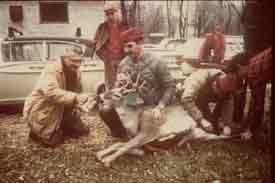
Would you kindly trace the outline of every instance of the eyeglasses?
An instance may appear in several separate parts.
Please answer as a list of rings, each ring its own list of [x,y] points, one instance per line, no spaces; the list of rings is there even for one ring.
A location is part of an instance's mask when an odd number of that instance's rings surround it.
[[[78,59],[74,58],[70,58],[71,61],[74,62],[82,62],[82,59],[76,58]]]
[[[109,12],[105,12],[105,15],[108,16],[110,15],[114,15],[115,12],[111,11]]]

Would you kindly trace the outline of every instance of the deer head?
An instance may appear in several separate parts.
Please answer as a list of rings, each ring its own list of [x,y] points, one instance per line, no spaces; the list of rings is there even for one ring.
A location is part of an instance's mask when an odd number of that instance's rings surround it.
[[[104,93],[101,94],[100,97],[103,109],[103,110],[106,109],[107,110],[111,108],[117,108],[124,104],[123,103],[123,102],[126,96],[130,94],[136,92],[137,94],[140,90],[140,89],[144,87],[146,83],[145,81],[141,82],[140,81],[140,75],[139,73],[135,82],[131,79],[131,77],[128,73],[126,74],[119,74],[117,78],[117,81],[114,88],[110,90],[108,90]]]

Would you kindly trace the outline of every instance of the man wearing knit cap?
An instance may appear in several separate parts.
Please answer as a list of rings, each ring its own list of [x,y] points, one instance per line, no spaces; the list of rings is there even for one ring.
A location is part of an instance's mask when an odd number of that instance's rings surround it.
[[[104,9],[106,20],[98,26],[96,33],[93,40],[91,42],[94,48],[92,56],[95,52],[104,63],[105,75],[105,85],[107,89],[111,89],[114,85],[116,78],[117,66],[125,55],[123,51],[123,47],[122,42],[120,38],[120,33],[126,29],[126,28],[122,23],[119,9],[118,5],[114,2],[110,1],[105,3]]]
[[[199,52],[199,62],[212,62],[217,63],[219,64],[223,62],[225,53],[225,39],[223,34],[222,31],[223,30],[222,25],[218,24],[216,24],[213,32],[211,33],[207,33],[205,37],[205,40]],[[213,50],[213,52],[210,51]]]
[[[182,95],[181,100],[184,107],[193,118],[201,127],[207,131],[212,132],[218,132],[222,131],[224,135],[230,135],[232,122],[233,118],[233,101],[232,94],[237,86],[238,78],[235,73],[228,73],[226,74],[220,70],[216,69],[199,69],[190,75],[185,81],[185,89]],[[214,110],[211,110],[209,106],[210,103],[215,103]]]
[[[82,89],[80,79],[80,73],[79,69],[82,60],[81,51],[74,49],[69,49],[61,59],[54,61],[46,66],[41,75],[35,87],[31,93],[26,99],[24,106],[23,114],[24,120],[27,121],[30,128],[30,132],[29,137],[35,141],[40,143],[45,146],[50,147],[54,147],[62,143],[64,139],[64,136],[67,136],[76,138],[89,133],[89,129],[82,121],[77,113],[74,113],[74,109],[79,105],[83,104],[89,97],[85,94],[81,94]]]
[[[175,82],[170,73],[166,64],[158,58],[150,53],[144,52],[142,45],[143,39],[143,32],[135,28],[132,28],[128,30],[121,33],[121,38],[124,43],[124,50],[127,56],[121,62],[118,67],[118,76],[117,80],[116,85],[120,85],[121,83],[125,82],[122,76],[127,74],[131,81],[137,83],[141,86],[143,83],[143,87],[139,88],[136,99],[130,101],[126,99],[128,105],[134,106],[141,105],[140,107],[147,106],[152,106],[153,108],[152,112],[155,119],[160,119],[164,117],[165,107],[171,103],[173,98],[175,94],[176,87]],[[105,123],[109,126],[113,135],[120,137],[126,134],[120,134],[116,132],[123,128],[119,119],[115,121],[113,120],[106,120],[106,116],[109,116],[109,111],[101,111],[100,115]],[[137,98],[141,100],[143,104],[137,104],[139,103]]]

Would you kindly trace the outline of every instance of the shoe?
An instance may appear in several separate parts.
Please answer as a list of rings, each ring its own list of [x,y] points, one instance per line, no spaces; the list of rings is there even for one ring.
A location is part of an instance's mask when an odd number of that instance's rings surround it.
[[[44,146],[42,147],[50,148],[48,147],[53,148],[54,148],[58,145],[62,144],[64,141],[63,133],[60,131],[56,132],[58,133],[53,134],[53,136],[48,140],[42,138],[35,134],[36,133],[30,132],[29,135],[29,140],[31,140],[38,144]]]
[[[79,138],[81,136],[87,136],[90,132],[90,130],[88,126],[86,126],[83,122],[77,121],[79,122],[71,123],[71,126],[67,126],[64,130],[63,128],[64,134],[64,135],[72,138]]]

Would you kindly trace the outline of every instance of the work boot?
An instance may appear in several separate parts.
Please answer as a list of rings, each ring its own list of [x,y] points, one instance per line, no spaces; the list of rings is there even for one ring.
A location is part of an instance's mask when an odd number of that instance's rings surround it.
[[[86,125],[79,119],[80,120],[71,121],[67,123],[65,127],[63,125],[64,135],[67,136],[68,136],[72,138],[79,138],[81,136],[85,136],[89,134],[90,130],[87,125]]]
[[[111,132],[111,136],[119,138],[125,138],[127,137],[127,133],[126,130],[123,125],[117,113],[114,109],[111,109],[107,111],[103,110],[100,110],[99,113],[100,118],[101,118],[108,127],[109,128]]]
[[[62,130],[59,130],[57,131],[52,135],[50,139],[44,139],[40,137],[31,131],[29,134],[29,139],[45,147],[55,148],[57,146],[63,143],[64,143],[64,138]]]

